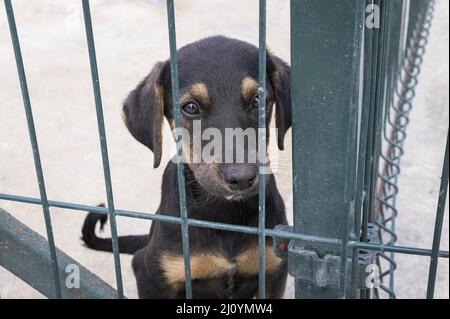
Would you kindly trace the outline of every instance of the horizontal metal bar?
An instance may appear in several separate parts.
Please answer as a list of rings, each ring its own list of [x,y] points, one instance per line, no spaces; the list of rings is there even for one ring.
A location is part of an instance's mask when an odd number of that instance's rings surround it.
[[[363,242],[358,242],[354,241],[349,243],[348,247],[354,249],[360,249],[373,250],[383,252],[390,252],[422,256],[431,256],[432,250],[428,249],[412,247],[375,244],[371,244]],[[439,251],[439,258],[449,258],[449,251]]]
[[[372,244],[364,242],[351,241],[347,244],[349,249],[361,249],[417,255],[422,256],[431,256],[431,250],[429,249],[401,246],[382,245]],[[265,229],[266,237],[277,237],[287,239],[297,239],[312,243],[324,244],[340,246],[341,240],[309,235],[271,229]],[[259,231],[257,227],[253,227],[230,224],[188,218],[187,221],[190,226],[237,232],[257,235]],[[181,224],[181,218],[172,216],[116,209],[114,215],[170,223]],[[108,214],[107,208],[67,202],[48,200],[49,207],[55,207],[79,211],[94,212],[104,214]],[[41,201],[37,198],[0,193],[0,200],[5,200],[32,204],[41,205]],[[449,251],[439,251],[439,258],[449,258]]]
[[[258,234],[258,228],[254,227],[245,226],[230,224],[194,219],[188,219],[188,224],[192,226],[215,229],[217,230],[232,231],[250,234]],[[287,239],[298,239],[310,242],[333,245],[340,245],[341,241],[339,240],[315,236],[298,234],[285,231],[278,231],[271,229],[266,229],[266,236],[274,236]],[[182,221],[180,217],[124,210],[116,209],[115,211],[115,215],[119,216],[143,219],[161,222],[165,222],[177,224],[181,224]],[[49,200],[48,202],[50,207],[55,207],[79,211],[94,212],[103,214],[107,214],[108,212],[107,208],[67,202]],[[30,197],[0,193],[0,200],[5,200],[40,205],[41,203],[40,199]]]

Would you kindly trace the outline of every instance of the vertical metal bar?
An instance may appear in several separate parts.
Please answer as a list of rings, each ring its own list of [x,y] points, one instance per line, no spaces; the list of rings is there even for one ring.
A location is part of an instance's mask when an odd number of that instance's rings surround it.
[[[117,230],[114,205],[111,177],[108,154],[106,135],[105,128],[102,105],[98,71],[96,57],[94,38],[89,4],[89,0],[82,0],[83,11],[89,56],[90,65],[93,88],[95,101],[97,120],[99,135],[105,184],[108,208],[108,213],[112,238],[112,245],[114,258],[116,281],[118,294],[118,298],[124,298],[123,289],[119,247],[117,235]]]
[[[61,287],[59,277],[58,265],[55,246],[48,201],[47,197],[45,184],[36,134],[27,83],[21,51],[14,15],[13,8],[10,0],[6,0],[4,1],[9,27],[10,33],[14,51],[15,57],[20,83],[22,95],[27,121],[29,135],[32,147],[35,167],[43,210],[50,253],[54,284],[56,298],[62,298]]]
[[[379,57],[379,28],[373,28],[368,31],[371,42],[371,50],[369,54],[371,55],[371,69],[370,73],[368,72],[369,77],[364,80],[367,84],[367,88],[364,89],[364,95],[367,96],[367,102],[370,108],[369,117],[368,138],[366,151],[368,155],[366,158],[364,182],[365,198],[364,197],[362,218],[361,241],[367,241],[367,227],[369,222],[371,202],[371,189],[370,178],[372,173],[374,157],[372,153],[373,145],[375,142],[375,126],[376,110],[375,97],[377,76],[377,68]],[[379,2],[374,4],[379,5]],[[383,18],[380,15],[380,20]],[[374,2],[373,0],[369,1]]]
[[[347,133],[345,167],[345,179],[344,200],[347,205],[347,213],[344,218],[344,227],[342,227],[342,245],[341,250],[340,281],[340,293],[342,298],[346,298],[347,286],[348,246],[349,236],[351,232],[352,226],[351,222],[354,222],[354,215],[360,213],[355,211],[355,199],[357,183],[356,180],[356,170],[357,156],[358,112],[360,101],[360,79],[361,57],[361,49],[364,29],[365,13],[365,8],[364,1],[357,1],[356,3],[354,31],[353,35],[352,72],[352,78],[350,102],[348,118],[349,122]],[[356,268],[358,264],[352,264],[353,268]]]
[[[362,96],[361,119],[359,143],[359,157],[358,164],[357,187],[357,193],[359,197],[356,202],[354,231],[357,241],[362,235],[361,230],[367,228],[363,226],[369,221],[364,216],[364,206],[368,199],[366,179],[367,165],[370,159],[370,155],[367,151],[370,122],[372,112],[370,102],[370,98],[373,58],[373,40],[372,42],[373,33],[372,29],[364,28],[364,45],[363,52],[364,62],[362,84]],[[350,298],[357,298],[358,291],[357,286],[358,267],[352,267],[351,281],[352,281]],[[359,253],[359,249],[354,249],[352,257],[352,265],[358,264]],[[364,5],[367,6],[369,1],[365,1]]]
[[[348,144],[349,128],[354,123],[350,116],[354,116],[355,112],[351,110],[351,102],[354,97],[354,71],[355,11],[358,0],[343,1],[337,0],[291,0],[291,63],[293,119],[294,221],[294,231],[300,233],[331,238],[341,239],[344,231],[348,237],[348,221],[353,219],[354,210],[346,201],[346,196],[354,192],[354,178],[349,178],[350,171],[355,172],[346,163],[346,158],[357,159],[353,143]],[[295,284],[296,298],[341,298],[342,294],[339,287],[331,286],[319,287],[308,281],[296,277]],[[339,255],[343,252],[340,248],[314,243],[314,249],[319,256],[328,254]],[[294,246],[300,248],[311,247],[311,243],[296,240]],[[347,145],[353,154],[347,154]],[[303,267],[297,263],[294,267]]]
[[[377,69],[375,87],[375,95],[374,99],[375,107],[375,120],[374,124],[375,128],[372,147],[372,157],[373,157],[370,181],[370,195],[369,218],[369,222],[374,223],[376,220],[375,204],[376,200],[376,190],[379,159],[381,152],[381,140],[383,124],[384,98],[386,78],[386,62],[387,58],[386,54],[387,46],[386,40],[388,32],[388,20],[387,16],[388,12],[388,3],[383,1],[378,0],[378,4],[380,9],[380,27],[381,25],[378,41],[379,41],[378,48],[379,48]]]
[[[445,156],[443,165],[439,196],[435,225],[431,257],[430,262],[428,282],[427,291],[427,298],[431,300],[434,296],[434,291],[435,287],[436,277],[438,262],[439,257],[438,257],[440,246],[441,236],[444,217],[446,200],[449,180],[449,138],[447,134],[447,140],[445,152]]]
[[[176,30],[175,21],[174,4],[174,0],[167,0],[167,9],[170,49],[170,64],[171,68],[172,90],[175,124],[177,133],[175,134],[177,139],[177,162],[178,184],[180,211],[182,221],[181,226],[182,230],[182,245],[185,268],[186,298],[191,300],[192,296],[191,269],[190,266],[189,239],[189,232],[187,220],[186,194],[185,189],[185,180],[183,158],[183,144],[182,135],[179,131],[181,124],[181,120],[179,96],[178,68],[177,61]]]
[[[375,28],[373,34],[374,61],[373,65],[370,96],[371,114],[369,132],[369,139],[367,151],[370,155],[366,170],[366,180],[367,198],[364,206],[362,232],[362,241],[367,241],[368,222],[374,222],[374,209],[376,186],[376,180],[378,169],[378,156],[380,153],[380,138],[382,131],[382,119],[383,109],[380,101],[383,87],[384,79],[384,40],[386,16],[386,3],[380,0],[373,0],[374,4],[380,8],[380,29]],[[370,298],[371,291],[366,289],[361,291],[361,298]]]
[[[258,90],[259,96],[259,128],[258,139],[259,169],[259,229],[258,234],[259,256],[259,299],[265,299],[265,197],[265,186],[266,152],[266,0],[260,0],[259,3],[259,86]]]

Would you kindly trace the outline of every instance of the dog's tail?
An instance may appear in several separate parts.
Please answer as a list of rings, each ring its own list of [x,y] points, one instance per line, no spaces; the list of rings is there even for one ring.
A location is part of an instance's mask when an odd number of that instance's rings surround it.
[[[108,215],[99,213],[89,212],[85,219],[82,229],[82,239],[87,247],[96,250],[111,252],[113,251],[112,246],[112,238],[103,238],[97,237],[95,230],[97,222],[100,221],[100,229],[102,230],[108,218]],[[133,254],[138,250],[146,246],[149,239],[149,235],[139,235],[137,236],[119,236],[118,239],[120,253]],[[104,204],[100,204],[99,207],[104,207]]]

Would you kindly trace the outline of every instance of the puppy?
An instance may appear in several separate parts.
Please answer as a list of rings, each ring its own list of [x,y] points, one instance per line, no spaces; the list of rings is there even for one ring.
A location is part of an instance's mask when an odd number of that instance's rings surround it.
[[[193,137],[196,120],[201,124],[201,133],[217,132],[225,137],[227,129],[258,130],[258,48],[245,42],[216,35],[188,45],[178,50],[180,101],[183,130]],[[254,227],[258,227],[258,161],[245,161],[240,163],[217,161],[217,157],[228,152],[237,156],[236,147],[224,142],[213,154],[213,160],[192,160],[196,141],[202,150],[209,144],[204,139],[186,138],[183,143],[187,209],[189,218]],[[189,226],[189,233],[192,286],[194,298],[254,298],[258,293],[258,241],[255,235]],[[153,221],[149,235],[119,237],[120,252],[134,254],[132,263],[137,282],[139,298],[185,298],[185,278],[180,225]],[[148,76],[130,93],[123,106],[123,115],[126,126],[135,139],[154,152],[154,168],[160,165],[162,153],[162,128],[164,117],[174,129],[174,121],[170,66],[170,61],[164,61],[156,64]],[[291,125],[290,68],[284,61],[267,52],[267,75],[266,98],[267,128],[274,111],[276,122],[278,147],[282,151],[285,133]],[[268,298],[281,298],[284,292],[288,266],[272,252],[272,240],[266,239],[266,294]],[[156,213],[180,217],[177,171],[177,165],[172,161],[167,164],[163,177],[161,203]],[[270,173],[265,175],[266,191],[266,228],[273,228],[279,224],[287,224],[284,204],[277,188],[274,176]],[[107,216],[89,212],[82,229],[83,239],[89,248],[112,252],[111,238],[98,238],[95,233],[96,222],[105,224]],[[259,152],[256,146],[246,148],[243,152],[247,159]]]

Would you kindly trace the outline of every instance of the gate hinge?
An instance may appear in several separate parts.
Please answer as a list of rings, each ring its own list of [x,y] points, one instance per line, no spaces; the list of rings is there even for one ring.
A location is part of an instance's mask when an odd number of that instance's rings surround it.
[[[276,255],[281,258],[288,259],[288,273],[295,278],[310,282],[319,287],[333,286],[338,288],[339,284],[341,265],[341,256],[337,255],[328,254],[324,256],[319,256],[316,251],[312,250],[310,245],[306,247],[299,247],[295,246],[295,240],[290,240],[273,237],[273,246]],[[358,269],[358,288],[366,288],[366,278],[372,270],[370,266],[375,264],[377,251],[359,250],[358,263],[357,265]],[[378,234],[379,227],[373,224],[368,224],[368,242],[376,244],[379,243]],[[347,259],[347,279],[349,282],[351,278],[352,260],[351,255]],[[285,225],[277,225],[274,230],[293,232],[293,227]]]

